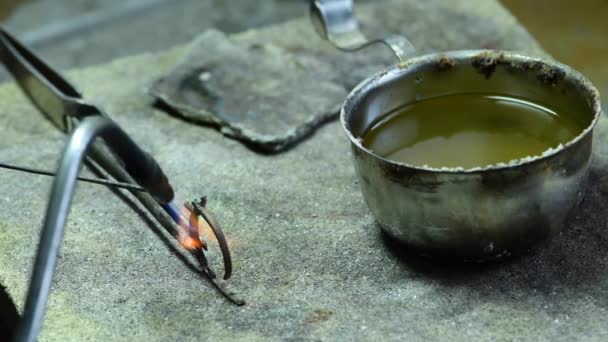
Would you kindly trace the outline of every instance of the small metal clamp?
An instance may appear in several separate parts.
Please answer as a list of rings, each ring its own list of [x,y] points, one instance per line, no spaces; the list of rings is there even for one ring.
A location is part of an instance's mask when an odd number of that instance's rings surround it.
[[[310,9],[311,19],[316,30],[322,38],[327,40],[340,50],[348,52],[352,52],[360,50],[374,44],[381,43],[389,47],[397,58],[401,61],[403,61],[416,50],[408,39],[400,35],[394,35],[381,39],[368,40],[360,30],[357,22],[353,14],[353,0],[312,0]]]

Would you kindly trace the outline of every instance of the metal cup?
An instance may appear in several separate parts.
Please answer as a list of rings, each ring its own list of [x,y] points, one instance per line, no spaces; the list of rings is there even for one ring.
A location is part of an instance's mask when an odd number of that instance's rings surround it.
[[[366,79],[349,94],[341,110],[341,123],[352,145],[356,171],[366,202],[380,227],[391,236],[424,253],[428,253],[478,259],[497,258],[527,248],[558,230],[581,199],[591,157],[593,128],[599,118],[601,110],[598,92],[581,74],[564,65],[506,52],[480,51],[456,51],[413,58]],[[491,93],[530,99],[542,103],[551,103],[554,107],[575,115],[587,126],[576,138],[537,157],[529,157],[514,163],[467,170],[461,169],[434,169],[400,163],[379,156],[362,145],[361,138],[372,123],[385,114],[406,104],[428,98],[459,93]]]
[[[601,113],[599,94],[589,81],[576,71],[562,64],[507,52],[478,50],[445,52],[407,59],[396,52],[401,62],[364,80],[348,96],[341,110],[341,123],[351,142],[357,176],[366,202],[381,229],[410,248],[423,254],[459,257],[470,260],[483,260],[499,258],[527,249],[560,229],[582,198],[591,158],[593,129]],[[373,123],[383,116],[404,105],[430,98],[460,93],[501,94],[549,104],[576,117],[586,128],[574,139],[537,157],[529,157],[515,162],[474,169],[436,169],[401,163],[386,159],[363,146],[361,139]],[[317,0],[314,4],[318,9],[312,14],[331,31],[329,19],[346,17],[332,13],[337,7],[325,7],[330,1]],[[333,3],[352,4],[351,0],[340,0]]]

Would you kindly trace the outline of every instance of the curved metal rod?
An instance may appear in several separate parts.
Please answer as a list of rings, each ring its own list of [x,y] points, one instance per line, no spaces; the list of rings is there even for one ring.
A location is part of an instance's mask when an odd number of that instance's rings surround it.
[[[313,25],[320,36],[325,39],[331,42],[337,49],[348,52],[352,52],[360,50],[379,43],[386,45],[400,61],[404,61],[407,57],[415,51],[414,47],[405,37],[398,35],[394,35],[381,39],[376,39],[368,40],[360,30],[357,22],[353,14],[353,0],[313,0],[311,3],[310,14]]]
[[[224,280],[228,280],[232,274],[232,259],[226,238],[219,224],[215,218],[206,208],[206,197],[204,197],[199,200],[196,200],[191,203],[185,203],[185,207],[196,217],[201,216],[208,224],[217,240],[222,256],[224,264]]]
[[[127,135],[119,126],[109,119],[101,116],[93,116],[84,119],[72,133],[60,160],[56,176],[53,183],[38,247],[38,253],[36,257],[22,318],[19,323],[15,337],[15,341],[35,341],[39,333],[60,247],[63,237],[64,228],[76,185],[79,172],[86,153],[94,139],[98,136],[121,134]]]

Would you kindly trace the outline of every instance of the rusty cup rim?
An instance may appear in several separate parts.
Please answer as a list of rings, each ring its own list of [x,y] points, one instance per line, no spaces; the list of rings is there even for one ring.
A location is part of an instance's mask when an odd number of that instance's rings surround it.
[[[515,52],[500,50],[481,50],[459,50],[425,54],[408,59],[376,73],[359,83],[347,96],[340,110],[340,121],[345,132],[352,144],[369,155],[386,163],[419,171],[450,174],[471,174],[489,171],[513,169],[547,159],[567,149],[578,142],[592,132],[600,117],[602,110],[599,92],[587,78],[576,70],[560,62],[547,58],[535,57]],[[476,57],[484,57],[490,55],[522,63],[529,62],[540,63],[545,66],[560,70],[566,75],[570,75],[570,79],[580,87],[581,92],[587,92],[587,97],[591,99],[591,106],[593,113],[593,118],[587,127],[582,130],[580,134],[566,143],[548,149],[540,155],[534,156],[529,156],[505,162],[472,168],[452,168],[448,167],[438,168],[409,164],[396,161],[381,156],[362,145],[362,140],[353,135],[346,120],[346,113],[353,110],[367,92],[392,80],[397,79],[415,71],[417,67],[434,63],[443,58],[458,62],[465,60],[469,62]]]

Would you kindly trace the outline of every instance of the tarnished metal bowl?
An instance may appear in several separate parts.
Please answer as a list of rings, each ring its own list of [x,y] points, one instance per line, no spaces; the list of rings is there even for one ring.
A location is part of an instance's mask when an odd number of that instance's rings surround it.
[[[496,51],[456,51],[417,57],[398,64],[365,80],[350,93],[341,109],[341,122],[352,145],[357,176],[366,202],[378,224],[388,235],[404,243],[405,248],[410,248],[423,254],[456,256],[471,260],[495,259],[525,250],[559,230],[582,198],[592,153],[592,139],[593,129],[601,113],[599,94],[589,81],[573,69],[556,62],[532,58],[513,53]],[[492,93],[528,99],[533,102],[548,103],[553,107],[576,116],[585,127],[576,138],[541,155],[482,168],[470,169],[446,168],[436,169],[404,164],[386,159],[363,147],[361,138],[378,118],[406,104],[434,97],[460,93]]]

